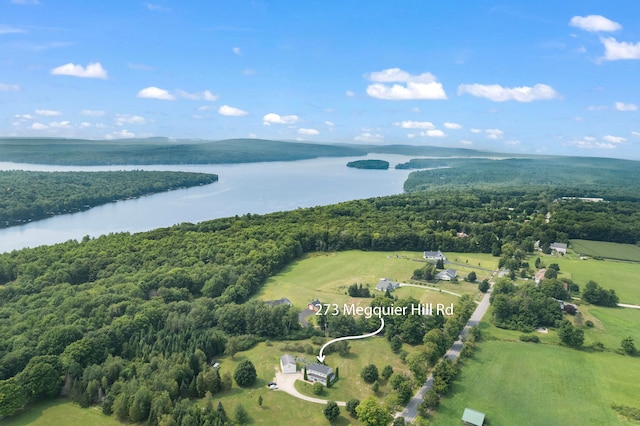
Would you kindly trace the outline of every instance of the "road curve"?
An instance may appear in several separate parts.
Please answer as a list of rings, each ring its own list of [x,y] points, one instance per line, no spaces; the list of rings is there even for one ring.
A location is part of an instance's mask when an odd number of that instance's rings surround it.
[[[299,399],[304,400],[310,402],[321,404],[326,404],[328,400],[317,398],[307,396],[302,394],[296,390],[294,384],[296,380],[303,380],[303,372],[298,372],[294,374],[285,374],[281,372],[276,372],[275,382],[277,383],[279,390],[283,391]],[[346,402],[340,401],[335,401],[338,406],[346,406]]]

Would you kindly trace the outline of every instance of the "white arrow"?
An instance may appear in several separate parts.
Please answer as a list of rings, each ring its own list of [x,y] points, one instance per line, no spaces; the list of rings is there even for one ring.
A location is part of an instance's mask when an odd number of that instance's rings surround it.
[[[344,340],[361,339],[371,337],[379,333],[383,330],[384,326],[384,319],[380,316],[381,324],[379,329],[374,332],[363,335],[353,336],[347,336],[334,339],[329,341],[322,346],[320,350],[319,356],[316,358],[322,363],[326,357],[323,355],[323,350],[329,345],[336,342]]]

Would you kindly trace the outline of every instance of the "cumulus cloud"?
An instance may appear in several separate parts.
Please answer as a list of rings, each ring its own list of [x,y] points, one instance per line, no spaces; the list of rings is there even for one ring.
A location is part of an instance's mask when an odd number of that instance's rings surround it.
[[[175,90],[175,96],[186,99],[191,100],[204,100],[212,102],[217,100],[219,96],[214,94],[208,90],[201,92],[196,92],[192,93],[179,89]]]
[[[84,78],[90,78],[107,79],[108,77],[107,72],[98,61],[95,63],[91,63],[84,67],[80,65],[70,63],[54,68],[49,72],[53,75],[63,75]]]
[[[281,116],[275,113],[267,113],[263,118],[263,123],[266,127],[272,124],[293,124],[297,122],[299,118],[297,115],[291,115]]]
[[[472,134],[473,133],[477,134],[482,133],[482,130],[481,129],[474,128],[470,129],[470,130]]]
[[[633,136],[640,137],[640,132],[632,131],[631,133]]]
[[[635,111],[639,110],[637,105],[632,103],[626,104],[622,102],[616,102],[615,105],[616,110],[621,111]]]
[[[618,23],[600,15],[589,15],[587,16],[574,16],[570,21],[570,26],[576,27],[589,32],[611,32],[620,30],[623,27]]]
[[[121,129],[123,130],[106,135],[106,139],[134,138],[136,134],[125,129]]]
[[[170,93],[166,90],[154,86],[150,86],[139,91],[136,96],[139,98],[153,99],[166,100],[176,100],[175,96]]]
[[[116,125],[118,126],[122,126],[126,124],[144,124],[146,123],[146,119],[144,117],[137,115],[122,114],[118,114],[117,116],[116,114]]]
[[[631,59],[640,59],[640,42],[636,43],[624,42],[618,42],[615,38],[611,37],[605,38],[601,36],[600,40],[603,44],[605,48],[605,55],[602,59],[609,61]]]
[[[529,102],[539,100],[549,100],[559,97],[558,93],[550,86],[543,84],[537,84],[532,87],[526,86],[511,88],[506,87],[496,84],[492,85],[474,84],[461,84],[458,88],[458,95],[466,93],[473,96],[485,98],[497,102],[501,102],[513,100],[520,102]]]
[[[243,116],[248,115],[248,112],[244,111],[244,110],[226,105],[222,105],[222,106],[218,108],[218,112],[220,115],[227,116]]]
[[[449,122],[445,122],[444,125],[445,128],[455,130],[462,128],[462,125],[461,125],[457,123]]]
[[[622,143],[627,141],[627,139],[623,137],[608,135],[607,135],[603,137],[603,140],[610,143]]]
[[[53,129],[68,129],[72,127],[70,121],[64,120],[66,121],[57,121],[51,122],[49,123],[49,127]]]
[[[36,122],[31,125],[31,129],[38,130],[44,130],[48,129],[48,126],[42,123]]]
[[[36,109],[35,112],[36,115],[45,116],[58,116],[62,115],[62,112],[54,110]]]
[[[511,145],[516,146],[514,145],[519,145],[522,143],[518,140],[508,140],[510,141],[505,141],[505,145]]]
[[[18,91],[20,90],[20,86],[15,84],[6,84],[0,83],[0,91]]]
[[[380,135],[381,134],[367,132],[363,132],[355,137],[354,140],[360,142],[376,143],[380,143],[384,141],[384,136]]]
[[[441,130],[436,129],[432,129],[430,130],[426,130],[425,132],[421,132],[421,135],[434,138],[437,137],[443,137],[447,135]]]
[[[347,97],[355,97],[355,93],[353,91],[349,90],[348,89],[345,93]]]
[[[239,56],[241,55],[241,51],[240,47],[233,47],[232,50],[235,55]]]
[[[92,127],[92,124],[88,122],[81,122],[79,126],[79,128],[84,129],[82,128],[87,128]]]
[[[163,5],[150,3],[147,3],[146,6],[148,10],[153,11],[165,12],[169,12],[172,10],[171,9]]]
[[[84,109],[86,110],[82,110],[81,113],[83,116],[96,117],[104,116],[106,114],[105,111],[97,110],[92,110]]]
[[[615,149],[616,145],[612,143],[607,142],[607,143],[595,141],[595,138],[585,137],[581,139],[575,139],[562,144],[568,146],[572,146],[576,147],[580,149]]]
[[[460,140],[459,142],[460,144],[470,146],[468,145],[473,145],[473,142],[468,140]]]
[[[504,133],[502,130],[498,129],[486,129],[485,131],[486,137],[487,139],[491,139],[495,140],[502,139]]]
[[[367,78],[375,83],[368,86],[366,91],[369,96],[379,99],[389,100],[436,99],[448,99],[442,85],[433,74],[427,72],[419,75],[413,75],[398,68],[391,68],[382,71],[369,73]],[[390,85],[384,83],[395,83]]]
[[[431,122],[425,121],[401,121],[403,122],[398,122],[392,123],[396,126],[398,126],[407,129],[435,129],[435,125]]]
[[[299,134],[306,135],[319,135],[320,133],[317,129],[309,128],[299,128],[298,131]]]
[[[329,120],[325,121],[324,120],[324,124],[329,127],[331,127],[336,126],[334,125],[336,124],[331,121],[327,121]]]

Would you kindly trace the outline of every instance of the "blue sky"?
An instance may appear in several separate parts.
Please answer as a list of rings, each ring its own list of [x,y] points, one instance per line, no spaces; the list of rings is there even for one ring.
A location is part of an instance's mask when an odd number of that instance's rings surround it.
[[[156,136],[213,139],[250,137],[321,142],[434,145],[523,153],[599,156],[640,159],[640,29],[637,0],[601,1],[411,1],[162,1],[0,0],[0,136],[34,136],[109,139]]]

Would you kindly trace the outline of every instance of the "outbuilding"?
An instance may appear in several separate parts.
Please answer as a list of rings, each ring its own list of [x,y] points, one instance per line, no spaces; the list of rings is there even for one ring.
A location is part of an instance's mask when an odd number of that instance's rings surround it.
[[[466,425],[479,426],[483,426],[485,419],[485,414],[475,410],[469,408],[465,408],[462,418],[462,422]]]
[[[280,360],[280,364],[282,373],[289,374],[296,373],[297,369],[296,361],[294,356],[287,354],[281,356]]]

